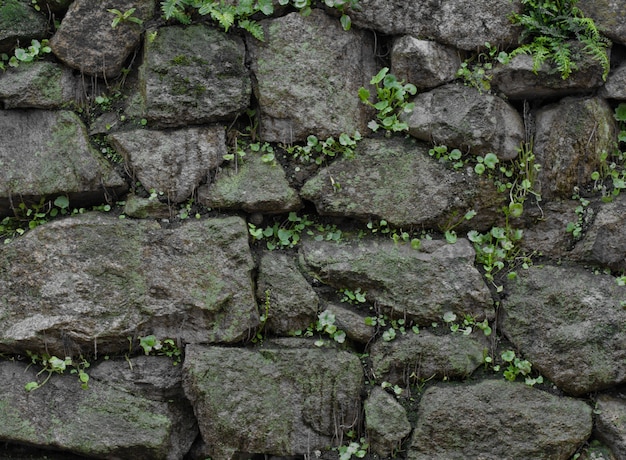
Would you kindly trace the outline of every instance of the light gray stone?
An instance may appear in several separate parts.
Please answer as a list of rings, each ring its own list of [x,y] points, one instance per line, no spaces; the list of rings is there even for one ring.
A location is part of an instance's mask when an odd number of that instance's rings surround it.
[[[251,68],[257,82],[255,92],[260,108],[260,135],[266,141],[288,144],[305,140],[307,136],[313,134],[322,139],[345,132],[351,135],[357,130],[364,133],[373,112],[361,103],[357,95],[360,87],[368,85],[371,77],[377,73],[371,34],[356,29],[344,31],[338,21],[326,15],[322,10],[314,9],[307,18],[295,12],[281,18],[261,21],[265,34],[265,43],[251,38],[247,42]]]
[[[411,426],[407,418],[406,411],[398,401],[392,396],[379,387],[375,387],[365,401],[364,406],[366,429],[372,450],[382,457],[390,457],[400,448],[402,440],[411,432]]]
[[[524,384],[504,381],[488,380],[473,384],[434,386],[425,391],[420,402],[417,418],[417,422],[407,456],[408,460],[464,460],[470,458],[485,460],[517,459],[568,460],[591,434],[592,424],[591,409],[584,401],[555,396]]]
[[[131,171],[147,190],[153,189],[158,192],[163,192],[169,202],[180,203],[190,197],[201,182],[206,180],[210,171],[216,168],[224,161],[223,157],[226,153],[226,136],[224,126],[206,126],[164,131],[141,129],[110,134],[108,138],[119,153],[123,155]]]
[[[521,117],[513,107],[497,96],[479,92],[474,88],[458,84],[449,84],[418,95],[414,98],[415,108],[411,113],[402,116],[409,127],[409,134],[416,138],[469,152],[473,155],[484,155],[490,152],[495,154],[501,159],[512,159],[516,157],[524,137],[524,125]]]
[[[64,17],[59,28],[50,40],[50,46],[54,54],[67,66],[79,70],[85,74],[108,78],[118,77],[126,60],[136,49],[140,42],[143,26],[131,21],[120,21],[116,28],[112,28],[112,22],[116,16],[106,10],[116,9],[123,13],[132,8],[136,8],[133,17],[143,21],[148,21],[154,14],[155,1],[149,0],[110,0],[104,8],[102,4],[88,0],[74,0]]]

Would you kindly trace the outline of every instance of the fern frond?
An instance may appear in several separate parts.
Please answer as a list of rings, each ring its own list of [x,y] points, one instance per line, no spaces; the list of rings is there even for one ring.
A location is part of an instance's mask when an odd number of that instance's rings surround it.
[[[577,70],[577,65],[571,60],[571,51],[569,45],[564,42],[553,42],[551,49],[551,57],[561,75],[562,79],[564,80],[568,78],[574,70]]]
[[[179,5],[180,1],[178,0],[165,0],[161,2],[161,9],[165,18],[165,19],[169,19],[173,17],[174,16],[176,11],[179,10]]]
[[[603,70],[602,78],[605,82],[610,69],[610,62],[608,54],[606,51],[607,46],[606,42],[602,42],[601,46],[597,41],[587,38],[581,37],[580,41],[585,45],[583,49],[584,52],[589,55],[601,65]]]
[[[250,33],[254,38],[262,42],[266,41],[265,40],[263,27],[255,21],[250,20],[246,19],[247,20],[242,20],[238,22],[238,26],[243,29]]]

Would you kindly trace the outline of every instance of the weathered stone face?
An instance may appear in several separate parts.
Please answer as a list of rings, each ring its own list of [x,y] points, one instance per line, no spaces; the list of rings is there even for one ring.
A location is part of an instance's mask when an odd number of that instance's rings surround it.
[[[189,27],[175,26],[161,28],[153,39],[147,37],[144,43],[145,57],[140,69],[140,83],[143,100],[143,114],[147,120],[158,126],[173,127],[200,124],[234,118],[250,104],[251,86],[250,78],[244,64],[245,58],[245,47],[241,39],[204,25],[194,25]]]
[[[45,37],[48,27],[46,17],[42,14],[37,13],[31,6],[30,2],[26,0],[4,0],[0,5],[0,53],[9,53],[15,46],[18,41],[22,44],[30,44],[30,39],[40,39]]]
[[[252,261],[248,247],[245,223],[239,218],[213,219],[191,222],[175,230],[162,229],[154,221],[133,221],[98,215],[86,215],[61,220],[39,228],[9,245],[1,248],[0,293],[0,350],[17,349],[73,355],[95,349],[100,353],[124,352],[128,347],[128,336],[157,335],[194,343],[236,342],[245,339],[258,324],[259,320],[251,279]]]

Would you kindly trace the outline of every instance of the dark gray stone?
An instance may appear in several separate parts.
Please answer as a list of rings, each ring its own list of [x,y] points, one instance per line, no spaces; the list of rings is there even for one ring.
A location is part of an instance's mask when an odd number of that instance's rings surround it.
[[[390,457],[400,448],[402,440],[411,432],[411,426],[407,418],[406,409],[392,396],[379,387],[375,387],[365,401],[364,406],[366,429],[372,450],[382,457]]]
[[[32,6],[30,0],[4,0],[0,5],[0,53],[10,53],[18,43],[23,47],[29,46],[32,39],[43,39],[48,31],[48,23],[45,16],[35,11]]]
[[[605,442],[608,447],[617,454],[616,456],[617,460],[623,460],[626,456],[626,401],[623,394],[620,393],[616,394],[607,394],[599,395],[596,401],[596,413],[594,433],[595,437]]]

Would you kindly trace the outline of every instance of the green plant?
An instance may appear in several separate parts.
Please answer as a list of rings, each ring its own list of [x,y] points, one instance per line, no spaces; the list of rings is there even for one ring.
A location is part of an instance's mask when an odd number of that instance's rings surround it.
[[[368,127],[375,132],[381,127],[386,130],[388,134],[392,132],[408,131],[408,125],[401,121],[399,117],[401,113],[410,113],[414,108],[415,104],[407,102],[410,95],[416,95],[417,89],[413,84],[407,83],[398,80],[395,75],[388,73],[390,68],[384,67],[370,80],[370,84],[374,85],[376,89],[377,102],[373,104],[370,100],[371,95],[369,90],[363,87],[360,88],[358,94],[360,99],[363,103],[376,109],[377,111],[377,120],[373,120],[369,122]]]
[[[313,225],[313,221],[309,219],[307,215],[301,217],[295,212],[290,212],[287,219],[281,222],[277,221],[273,226],[269,226],[264,229],[258,228],[253,223],[248,223],[250,236],[251,235],[254,241],[266,239],[267,248],[270,250],[285,248],[292,248],[300,241],[302,232],[307,228]]]
[[[492,46],[489,42],[484,42],[485,50],[465,60],[457,71],[456,76],[464,80],[465,85],[474,87],[480,91],[490,91],[492,75],[489,73],[493,68],[494,62],[498,62],[506,65],[510,60],[510,56],[504,51],[499,51],[496,46]]]
[[[382,339],[387,342],[393,341],[399,334],[404,335],[407,333],[407,329],[409,326],[414,334],[419,334],[419,326],[410,322],[408,323],[404,318],[396,319],[391,319],[386,315],[380,313],[376,316],[371,316],[365,317],[364,321],[367,326],[378,328],[378,330],[386,328],[382,334]]]
[[[51,49],[48,44],[49,43],[47,39],[40,40],[33,39],[30,46],[26,48],[17,47],[14,51],[14,55],[10,57],[4,53],[0,55],[0,70],[6,70],[5,62],[8,62],[9,67],[18,67],[22,63],[26,63],[34,61],[37,58],[42,58],[44,54],[48,54],[51,53]]]
[[[123,12],[117,9],[107,9],[108,12],[114,14],[115,16],[110,26],[114,29],[118,26],[120,22],[130,22],[135,24],[142,25],[144,21],[139,18],[133,16],[133,15],[137,8],[131,8]]]
[[[319,165],[323,164],[328,158],[333,158],[342,156],[349,159],[355,156],[355,149],[357,142],[361,140],[361,134],[356,130],[353,136],[343,133],[336,139],[332,136],[323,141],[312,135],[308,136],[306,145],[302,146],[298,145],[290,146],[284,146],[284,148],[294,159],[298,159],[303,163],[309,163],[313,162]]]
[[[340,294],[342,294],[341,302],[347,302],[351,304],[355,304],[366,303],[366,292],[362,292],[360,287],[355,289],[356,290],[352,290],[345,288],[341,288],[339,291]]]
[[[462,169],[466,162],[462,158],[462,152],[458,149],[455,148],[448,152],[448,147],[444,145],[439,145],[437,146],[433,146],[429,151],[429,155],[440,161],[442,163],[447,164],[451,164],[453,169],[457,170]]]
[[[468,210],[462,218],[455,221],[454,220],[458,214],[454,211],[449,219],[444,228],[444,237],[449,244],[454,244],[457,240],[457,235],[454,229],[455,228],[465,221],[469,221],[476,215],[476,211],[472,210]]]
[[[145,355],[167,356],[172,359],[174,365],[176,366],[182,362],[182,352],[173,339],[167,338],[161,341],[153,335],[150,335],[138,338],[140,347],[144,350]]]
[[[381,384],[381,388],[386,389],[391,389],[393,393],[395,396],[399,396],[402,394],[404,390],[398,385],[392,385],[390,382],[384,381]]]
[[[571,199],[579,200],[580,204],[575,208],[575,212],[578,217],[576,222],[568,222],[566,229],[566,232],[571,233],[575,242],[581,239],[584,228],[588,221],[592,219],[594,212],[592,208],[589,208],[590,201],[584,198],[575,192]]]
[[[351,442],[347,445],[338,447],[339,460],[350,460],[354,456],[358,458],[363,458],[367,453],[369,446],[365,438],[361,438],[359,442]]]
[[[578,40],[583,46],[582,51],[601,64],[603,71],[603,80],[609,74],[609,59],[606,51],[611,43],[600,34],[593,20],[584,16],[583,12],[576,6],[578,0],[521,0],[522,12],[513,14],[510,21],[523,27],[519,42],[527,42],[511,52],[511,57],[521,54],[531,55],[533,59],[533,70],[536,72],[544,62],[549,61],[553,63],[563,79],[567,79],[578,68],[576,52],[572,51],[569,40]]]
[[[385,219],[382,219],[377,222],[370,220],[366,225],[367,229],[369,229],[372,234],[378,233],[383,234],[389,234],[395,244],[402,244],[409,243],[413,249],[418,250],[421,248],[421,239],[416,237],[410,233],[399,229],[392,228]],[[364,232],[360,231],[359,235],[363,237]]]
[[[25,385],[25,390],[29,392],[40,388],[48,382],[53,374],[62,374],[69,369],[70,374],[76,374],[81,384],[82,389],[88,389],[89,376],[85,370],[90,367],[90,363],[81,357],[79,361],[75,361],[70,357],[65,357],[64,360],[46,353],[38,354],[28,351],[27,354],[31,360],[31,365],[39,365],[43,368],[37,373],[37,377],[43,373],[48,373],[42,382],[33,381],[29,382]]]
[[[271,304],[270,297],[271,293],[270,289],[266,289],[264,293],[265,295],[265,300],[263,306],[263,312],[260,316],[260,325],[255,335],[251,340],[254,343],[262,343],[264,339],[263,335],[263,331],[267,322],[269,318]]]
[[[461,322],[457,322],[457,315],[451,311],[444,313],[443,318],[444,323],[448,324],[452,333],[460,332],[464,335],[470,335],[475,328],[482,330],[485,336],[491,336],[492,330],[487,319],[479,322],[471,315],[465,314]]]
[[[530,376],[532,369],[532,365],[529,361],[518,358],[513,350],[506,350],[501,354],[501,358],[506,367],[503,372],[504,378],[509,381],[515,381],[521,374],[525,379],[525,383],[530,386],[543,383],[543,377],[541,376],[534,378]],[[497,373],[500,369],[500,366],[494,366],[494,369]]]
[[[293,333],[294,336],[301,337],[312,337],[315,333],[326,334],[332,338],[336,343],[344,343],[346,338],[346,333],[342,330],[338,329],[335,323],[336,317],[334,313],[329,309],[319,313],[317,321],[309,326],[306,330],[298,330]],[[323,346],[325,342],[322,338],[316,340],[315,345],[319,347]]]

